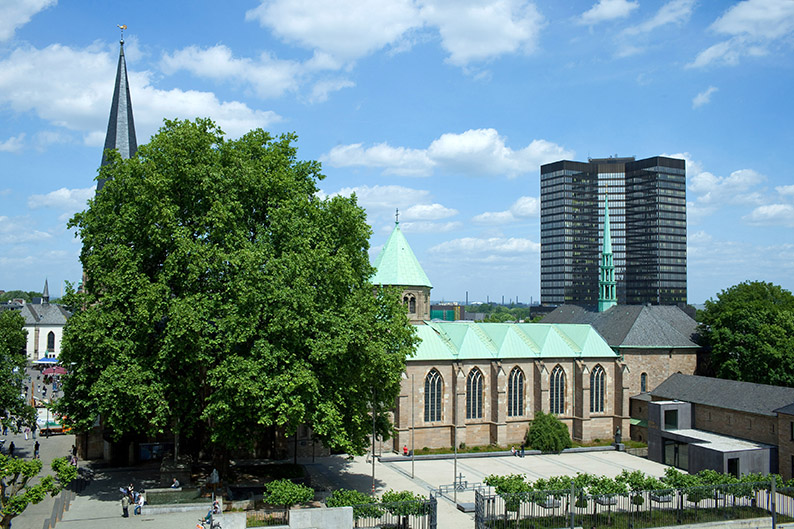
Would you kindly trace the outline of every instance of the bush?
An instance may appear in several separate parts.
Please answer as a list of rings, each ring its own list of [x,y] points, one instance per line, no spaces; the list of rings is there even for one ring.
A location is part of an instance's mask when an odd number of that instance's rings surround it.
[[[572,447],[572,443],[568,429],[554,414],[546,414],[542,412],[537,412],[534,419],[530,423],[529,429],[526,440],[530,448],[546,452],[560,453],[563,449]]]
[[[378,499],[355,490],[339,489],[334,491],[326,500],[327,507],[338,507],[349,506],[353,507],[354,518],[358,520],[365,517],[374,518],[379,518],[384,513],[378,506]]]
[[[272,505],[281,505],[287,508],[296,504],[310,502],[314,496],[314,490],[306,486],[297,484],[285,479],[275,481],[271,482],[265,485],[266,493],[263,498],[266,503]]]

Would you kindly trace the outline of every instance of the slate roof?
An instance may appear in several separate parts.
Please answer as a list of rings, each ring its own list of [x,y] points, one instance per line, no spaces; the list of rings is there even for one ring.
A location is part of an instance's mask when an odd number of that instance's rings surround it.
[[[108,162],[105,150],[118,150],[122,158],[127,159],[133,156],[137,150],[137,144],[127,72],[123,44],[123,39],[120,43],[120,52],[114,89],[101,165],[105,166]],[[99,179],[97,185],[97,191],[101,190],[105,183],[105,179]]]
[[[25,320],[25,325],[64,325],[72,314],[59,305],[46,303],[42,304],[38,304],[26,303],[21,309],[21,313]]]
[[[591,324],[611,346],[617,348],[695,348],[700,347],[693,341],[697,328],[697,322],[677,306],[653,305],[616,305],[603,312],[594,312],[575,305],[562,305],[541,319],[543,323],[566,323]]]
[[[671,400],[677,400],[732,410],[771,416],[775,416],[778,409],[787,408],[794,406],[794,388],[768,385],[676,373],[670,376],[650,393],[652,397]]]
[[[374,285],[424,286],[432,288],[432,284],[422,268],[401,231],[398,222],[389,238],[373,264],[377,270],[370,280]]]
[[[483,359],[487,360],[496,359],[599,358],[614,359],[618,356],[601,337],[588,325],[528,323],[478,323],[465,321],[453,322],[434,322],[415,326],[420,341],[415,356],[407,360],[429,360],[438,361]]]
[[[780,413],[790,415],[794,415],[794,403],[793,403],[786,406],[773,410],[777,413]]]

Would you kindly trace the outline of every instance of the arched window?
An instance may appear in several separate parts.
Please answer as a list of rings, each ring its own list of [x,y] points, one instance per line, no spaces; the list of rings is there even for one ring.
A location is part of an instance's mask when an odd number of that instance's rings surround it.
[[[416,312],[416,301],[415,297],[411,296],[409,303],[409,313],[415,314]]]
[[[641,378],[640,382],[641,388],[641,392],[647,392],[647,373],[641,373]]]
[[[432,369],[425,378],[425,422],[441,421],[441,410],[443,383],[442,377],[436,369]]]
[[[599,364],[591,371],[590,380],[590,409],[591,413],[604,413],[605,382],[605,371]]]
[[[48,333],[47,340],[47,351],[50,352],[54,352],[55,348],[55,334],[52,330]]]
[[[565,390],[565,375],[563,369],[558,365],[553,370],[551,374],[550,385],[550,413],[557,414],[563,414],[565,404],[564,400]]]
[[[524,376],[522,371],[517,367],[515,367],[510,374],[508,382],[508,417],[524,416]]]
[[[478,419],[482,418],[482,400],[483,402],[482,374],[479,369],[475,368],[470,371],[467,378],[466,389],[466,419]]]

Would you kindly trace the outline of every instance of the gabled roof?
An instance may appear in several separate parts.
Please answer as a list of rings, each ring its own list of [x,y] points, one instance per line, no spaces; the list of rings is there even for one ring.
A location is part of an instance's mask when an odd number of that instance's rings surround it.
[[[393,231],[373,264],[376,270],[370,281],[375,285],[424,286],[432,288],[432,284],[422,268],[401,231],[397,222]]]
[[[425,325],[414,326],[421,341],[414,356],[408,360],[451,360],[504,359],[599,358],[614,359],[618,356],[590,325],[527,323],[520,324],[510,323],[479,323],[464,321],[457,322],[430,322]]]
[[[120,43],[120,52],[113,96],[101,165],[105,166],[108,162],[106,152],[113,149],[118,150],[123,159],[127,159],[133,156],[137,150],[137,145],[129,86],[123,44],[123,39]],[[101,190],[105,183],[105,179],[99,179],[97,185],[97,191]]]
[[[698,323],[677,306],[657,305],[616,305],[603,312],[592,312],[575,305],[562,305],[543,318],[542,323],[575,323],[592,325],[613,348],[695,348],[699,347],[694,341]]]
[[[36,325],[64,325],[72,314],[60,305],[45,303],[40,304],[26,303],[21,308],[21,313],[25,321],[25,326]]]
[[[650,393],[652,397],[662,399],[677,400],[732,410],[764,415],[775,416],[775,411],[781,408],[787,408],[794,403],[794,388],[753,383],[676,373],[670,376]]]

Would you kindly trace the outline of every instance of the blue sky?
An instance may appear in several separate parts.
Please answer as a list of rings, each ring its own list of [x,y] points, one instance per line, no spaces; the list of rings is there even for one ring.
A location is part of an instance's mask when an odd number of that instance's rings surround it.
[[[125,45],[138,142],[143,145],[166,118],[213,117],[232,138],[254,128],[299,134],[299,157],[321,160],[327,177],[319,186],[326,195],[356,192],[373,228],[372,258],[388,237],[398,207],[402,228],[433,284],[433,300],[502,300],[539,298],[539,165],[560,159],[585,160],[589,157],[674,155],[687,158],[689,302],[700,303],[744,279],[772,281],[794,290],[794,181],[791,160],[794,142],[794,0],[746,0],[738,2],[611,0],[572,2],[504,0],[289,0],[179,3],[30,0],[2,0],[0,12],[0,289],[39,290],[48,277],[52,296],[59,295],[64,280],[80,280],[79,243],[65,223],[93,193],[106,128],[118,53],[119,24],[126,24]]]

